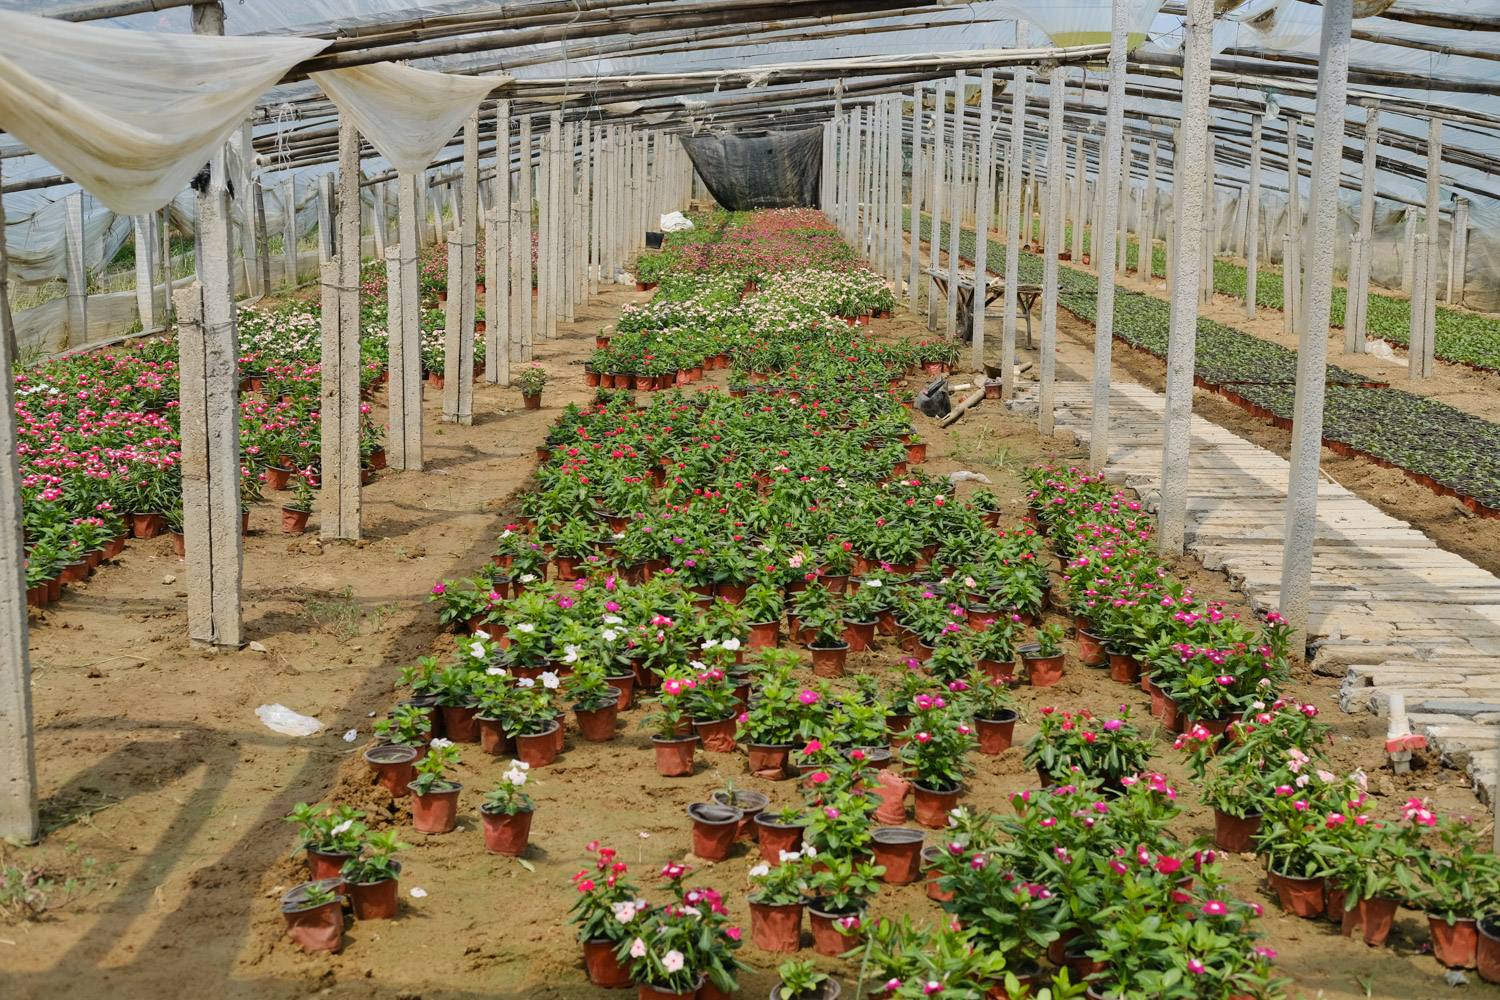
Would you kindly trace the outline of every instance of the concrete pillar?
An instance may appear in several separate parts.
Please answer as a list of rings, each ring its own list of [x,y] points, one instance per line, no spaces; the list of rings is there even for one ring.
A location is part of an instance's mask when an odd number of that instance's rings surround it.
[[[1202,243],[1200,239],[1208,139],[1213,0],[1188,0],[1188,15],[1184,30],[1184,71],[1182,93],[1181,136],[1174,155],[1178,174],[1174,189],[1174,230],[1177,234],[1167,363],[1163,458],[1157,540],[1162,555],[1180,555],[1184,542],[1198,306],[1197,276]]]
[[[1015,385],[1014,364],[1017,328],[1018,284],[1018,268],[1021,240],[1022,173],[1021,166],[1024,144],[1026,104],[1027,70],[1018,65],[1012,73],[1011,98],[1010,142],[1005,165],[1007,175],[1006,248],[1003,302],[1002,355],[1000,363],[1002,383],[1001,395],[1005,401],[1013,397]],[[1026,21],[1018,21],[1016,27],[1016,46],[1023,49],[1029,43],[1029,27]]]
[[[387,234],[387,204],[385,194],[385,182],[372,185],[373,219],[373,232],[375,255],[378,260],[384,260]]]
[[[548,197],[549,211],[547,253],[548,290],[546,294],[546,337],[553,340],[557,337],[565,293],[562,263],[564,236],[566,229],[564,191],[565,179],[561,112],[552,112],[548,134],[549,162]],[[639,202],[642,216],[649,199],[648,192],[643,183],[642,196]],[[645,230],[642,224],[637,231]]]
[[[242,124],[239,139],[240,156],[234,183],[236,194],[234,201],[239,213],[240,229],[240,244],[239,249],[245,276],[245,290],[248,295],[266,294],[268,290],[260,284],[257,263],[257,218],[254,198],[251,193],[254,184],[253,171],[253,127],[248,120]]]
[[[320,531],[322,538],[359,539],[361,531],[361,487],[360,404],[360,241],[359,136],[354,124],[341,115],[339,129],[338,255],[322,265],[322,317],[320,429],[323,480],[319,498]]]
[[[549,129],[538,137],[537,200],[536,326],[535,339],[539,341],[551,338],[553,281],[551,270],[551,247],[555,219],[552,205],[553,169],[552,135]]]
[[[947,198],[950,219],[948,268],[950,292],[946,306],[946,334],[950,339],[956,335],[958,297],[956,292],[962,270],[960,263],[960,237],[962,226],[962,182],[963,156],[965,144],[964,125],[966,114],[964,96],[966,88],[964,71],[956,72],[954,85],[955,103],[952,120],[951,177]]]
[[[1126,266],[1128,246],[1128,229],[1127,222],[1129,190],[1129,146],[1122,138],[1119,158],[1120,164],[1120,179],[1116,187],[1116,195],[1119,199],[1119,206],[1117,210],[1117,252],[1115,262],[1117,281],[1126,277]]]
[[[1372,238],[1376,191],[1375,184],[1379,138],[1379,110],[1371,106],[1366,110],[1360,205],[1360,223],[1356,236],[1347,286],[1344,348],[1346,353],[1364,353],[1367,327]]]
[[[65,197],[65,231],[66,249],[65,264],[67,291],[67,324],[61,347],[71,347],[85,344],[88,339],[87,321],[88,277],[82,191],[75,191]]]
[[[1426,253],[1427,269],[1419,303],[1422,315],[1421,329],[1422,335],[1420,354],[1413,348],[1410,353],[1412,359],[1420,357],[1420,378],[1432,377],[1434,370],[1438,262],[1441,258],[1440,219],[1440,173],[1442,162],[1443,124],[1441,119],[1434,117],[1429,119],[1429,135],[1425,153],[1427,165],[1426,212]],[[1415,367],[1415,359],[1409,367]]]
[[[1103,472],[1109,453],[1109,421],[1113,326],[1116,284],[1116,248],[1112,240],[1099,246],[1099,271],[1095,328],[1093,386],[1093,410],[1091,420],[1090,465],[1095,472]],[[1119,195],[1123,160],[1119,151],[1125,146],[1124,111],[1129,8],[1125,3],[1116,1],[1113,5],[1109,66],[1110,81],[1106,101],[1106,128],[1102,150],[1100,182],[1106,195],[1100,227],[1105,232],[1113,232],[1119,212]]]
[[[1288,176],[1287,241],[1282,263],[1283,275],[1283,333],[1288,336],[1296,334],[1299,309],[1298,301],[1301,283],[1300,241],[1301,237],[1300,161],[1299,116],[1287,116],[1287,166]]]
[[[252,182],[254,209],[256,221],[256,253],[260,274],[260,287],[263,294],[270,295],[272,291],[270,244],[270,235],[265,208],[264,189],[258,176]],[[170,290],[164,296],[170,303]]]
[[[1080,131],[1075,133],[1072,183],[1070,189],[1067,212],[1072,218],[1072,224],[1070,246],[1071,258],[1075,266],[1081,266],[1083,254],[1083,210],[1086,167],[1084,133]]]
[[[515,360],[529,361],[536,328],[534,313],[536,297],[533,293],[534,283],[532,258],[534,202],[532,164],[532,124],[529,114],[520,117],[518,192],[521,225],[512,227],[513,252],[519,260],[520,282],[518,287],[521,357]],[[617,268],[622,262],[618,253],[611,255],[611,264]]]
[[[1064,243],[1063,210],[1067,195],[1065,153],[1064,121],[1065,69],[1055,65],[1049,79],[1049,108],[1047,164],[1046,237],[1044,247],[1043,309],[1039,364],[1038,429],[1043,436],[1050,436],[1054,428],[1053,394],[1055,373],[1058,309],[1059,255]]]
[[[1245,242],[1247,290],[1245,307],[1247,319],[1254,319],[1257,311],[1257,286],[1258,280],[1261,179],[1263,148],[1263,116],[1255,113],[1251,120],[1251,148],[1248,184],[1244,197],[1246,201],[1246,233]]]
[[[1456,199],[1455,213],[1452,230],[1452,250],[1449,267],[1448,304],[1462,307],[1466,280],[1468,229],[1469,199],[1460,197]]]
[[[984,378],[985,290],[988,280],[988,251],[993,184],[986,166],[993,163],[993,116],[992,112],[993,68],[984,68],[981,73],[981,89],[978,143],[979,169],[976,193],[976,238],[973,316],[971,355],[971,367],[980,381]]]
[[[134,216],[135,273],[137,309],[142,331],[149,331],[155,328],[155,306],[153,260],[155,253],[151,216]],[[248,265],[254,260],[247,260]]]
[[[319,265],[328,263],[332,258],[334,251],[332,212],[334,181],[333,174],[326,172],[319,176],[317,197]]]
[[[510,385],[510,364],[518,348],[513,335],[513,318],[516,291],[510,259],[513,247],[511,241],[510,100],[499,100],[496,107],[495,142],[495,197],[489,213],[489,225],[486,235],[485,279],[486,293],[486,362],[485,379],[488,384]]]
[[[445,322],[445,361],[442,420],[463,425],[472,425],[473,395],[473,371],[476,277],[478,141],[478,112],[465,121],[461,202],[456,213],[455,226],[448,234],[448,291]]]
[[[423,468],[422,443],[422,413],[423,373],[420,347],[418,249],[420,222],[417,216],[417,197],[420,177],[405,174],[398,176],[398,244],[387,249],[388,313],[388,465],[396,470],[419,471]]]
[[[31,843],[40,837],[33,729],[25,571],[24,517],[20,493],[21,478],[16,447],[9,446],[0,451],[0,839]],[[4,207],[0,201],[0,374],[0,441],[12,443],[18,440],[15,406],[15,383],[10,374],[18,361],[16,339],[9,304],[9,268]]]
[[[1138,270],[1137,275],[1143,285],[1150,287],[1154,281],[1154,243],[1159,226],[1158,214],[1159,202],[1157,186],[1158,154],[1158,144],[1154,136],[1148,143],[1147,181],[1145,193],[1146,203],[1143,211],[1142,246],[1138,261]]]
[[[932,194],[931,220],[929,248],[929,269],[935,272],[939,271],[941,256],[942,236],[942,215],[944,208],[944,197],[946,165],[944,161],[947,82],[940,80],[936,82],[935,97],[935,114],[930,182]],[[928,331],[936,331],[939,297],[936,280],[929,276],[928,289],[929,297],[927,323]]]
[[[887,265],[885,276],[892,286],[894,296],[899,296],[903,271],[902,182],[902,98],[898,95],[887,102],[886,111],[887,158],[886,171],[886,229]]]
[[[211,160],[209,185],[197,195],[196,218],[202,255],[198,265],[202,279],[175,293],[178,322],[183,527],[186,545],[189,638],[194,646],[242,646],[241,609],[242,554],[237,344],[228,249],[229,203],[222,149]]]
[[[297,232],[295,178],[289,172],[282,180],[283,218],[283,276],[288,287],[295,288],[299,282],[297,270]]]
[[[1280,614],[1306,638],[1317,522],[1317,502],[1327,370],[1327,349],[1332,293],[1339,184],[1341,173],[1351,30],[1354,0],[1324,0],[1312,169],[1313,182],[1309,221],[1311,242],[1307,259],[1305,320],[1298,346],[1298,371],[1280,592]],[[1292,649],[1300,651],[1306,643],[1294,640]]]
[[[608,148],[606,140],[606,131],[603,126],[597,125],[592,128],[593,147],[594,151],[590,173],[586,179],[588,193],[590,246],[589,293],[597,296],[601,279],[603,228],[603,190],[602,177],[607,170]]]
[[[919,301],[921,215],[923,182],[922,131],[924,91],[923,85],[919,83],[913,87],[913,108],[911,130],[910,239],[910,254],[908,262],[908,286],[907,290],[908,308],[913,314],[917,312]]]

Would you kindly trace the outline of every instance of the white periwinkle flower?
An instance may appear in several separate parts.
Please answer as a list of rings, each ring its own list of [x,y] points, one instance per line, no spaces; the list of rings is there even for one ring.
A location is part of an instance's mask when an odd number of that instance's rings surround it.
[[[549,671],[541,674],[541,680],[544,687],[549,690],[554,690],[560,687],[560,679],[556,673]]]

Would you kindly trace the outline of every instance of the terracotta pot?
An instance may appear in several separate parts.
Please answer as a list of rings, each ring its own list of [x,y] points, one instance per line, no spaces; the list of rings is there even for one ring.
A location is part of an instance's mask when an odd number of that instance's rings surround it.
[[[747,589],[745,586],[725,583],[719,583],[717,587],[717,596],[726,602],[737,605],[744,597]]]
[[[707,803],[692,803],[686,809],[692,821],[692,853],[705,861],[722,861],[728,859],[738,833],[743,814],[737,807]]]
[[[1344,910],[1340,918],[1342,935],[1349,936],[1356,926],[1361,927],[1363,937],[1368,946],[1384,946],[1400,903],[1396,899],[1376,897],[1357,901],[1354,906]]]
[[[1345,888],[1341,885],[1337,885],[1330,878],[1325,885],[1325,906],[1324,917],[1334,923],[1341,923],[1346,912],[1345,905]]]
[[[548,766],[555,761],[558,754],[557,737],[560,727],[557,722],[553,720],[543,732],[535,734],[519,734],[513,737],[519,759],[535,768]]]
[[[828,978],[823,981],[812,991],[794,995],[791,1000],[838,1000],[841,994],[842,988],[838,980]],[[779,980],[772,986],[768,995],[768,1000],[782,1000],[781,991],[785,984]],[[706,999],[700,995],[700,1000]]]
[[[653,736],[652,741],[655,748],[657,769],[661,776],[692,776],[694,769],[694,752],[698,741],[696,736],[691,736],[669,739]]]
[[[509,815],[503,812],[490,812],[486,806],[481,806],[480,811],[486,850],[490,853],[520,857],[527,849],[534,811],[528,810]]]
[[[1076,629],[1077,650],[1080,662],[1087,666],[1102,666],[1107,660],[1107,655],[1101,638],[1080,627]]]
[[[1018,715],[1014,710],[1005,710],[1001,719],[973,719],[978,740],[980,752],[987,755],[997,756],[1012,746],[1013,734]]]
[[[1003,979],[995,983],[986,993],[986,1000],[1025,1000],[1033,995],[1033,988],[1043,980],[1043,972],[1039,963],[1033,962],[1015,969],[1006,969],[1015,975],[1019,989],[1013,998],[1007,991]]]
[[[270,466],[265,470],[266,482],[269,487],[274,490],[283,491],[288,488],[288,481],[294,470],[287,466]]]
[[[1181,716],[1177,703],[1163,690],[1161,696],[1161,710],[1158,716],[1164,728],[1174,732],[1180,732]]]
[[[478,706],[440,706],[447,738],[454,742],[469,743],[478,743],[480,738],[476,717],[478,713]]]
[[[874,812],[875,822],[889,826],[898,826],[906,821],[905,800],[912,788],[912,783],[893,770],[886,768],[876,773],[874,786],[872,790],[881,800]]]
[[[591,983],[596,986],[608,989],[622,989],[634,984],[627,966],[621,964],[616,956],[616,942],[608,939],[596,939],[581,942],[587,974]]]
[[[1139,681],[1141,664],[1135,657],[1125,653],[1107,652],[1110,668],[1111,678],[1119,683],[1134,684]]]
[[[772,813],[762,812],[756,816],[755,821],[759,834],[760,856],[762,860],[775,864],[780,863],[780,856],[782,852],[794,853],[800,850],[805,829],[802,825],[786,825],[779,822]]]
[[[369,457],[369,464],[371,468],[378,471],[387,467],[387,455],[386,450],[382,445],[372,450]]]
[[[131,530],[134,537],[145,539],[156,537],[161,531],[165,522],[164,518],[160,513],[148,512],[137,512],[131,514],[130,519]]]
[[[979,668],[990,678],[1009,684],[1015,680],[1015,666],[1014,661],[997,661],[985,659],[979,659],[978,664]]]
[[[1221,850],[1234,853],[1243,853],[1253,850],[1254,838],[1262,820],[1262,816],[1258,814],[1242,818],[1231,815],[1215,808],[1215,845]]]
[[[1061,654],[1050,657],[1030,656],[1023,653],[1022,660],[1028,672],[1033,687],[1050,687],[1059,682],[1063,676],[1065,656]]]
[[[603,708],[594,710],[582,710],[575,705],[574,710],[580,733],[587,742],[604,742],[614,739],[616,732],[616,723],[619,710],[617,689],[610,689],[615,691],[615,700]]]
[[[357,856],[359,852],[326,852],[318,851],[308,848],[307,853],[307,861],[311,882],[332,878],[342,878],[341,869],[347,861]]]
[[[940,902],[947,902],[953,900],[953,893],[941,891],[938,887],[938,881],[941,875],[935,864],[943,856],[943,848],[936,846],[926,846],[920,853],[926,881],[926,893],[930,899]]]
[[[758,902],[752,897],[749,901],[752,941],[761,950],[774,953],[794,953],[800,949],[800,931],[804,907],[802,903],[779,904],[773,905]]]
[[[636,679],[634,673],[630,673],[604,678],[607,684],[619,691],[618,704],[618,711],[626,711],[631,707]]]
[[[863,937],[862,933],[844,934],[840,927],[846,920],[853,919],[857,921],[861,919],[862,913],[846,914],[827,913],[819,910],[811,902],[806,905],[812,934],[814,951],[818,954],[830,957],[836,957],[858,946]]]
[[[644,983],[637,983],[638,1000],[695,1000],[704,978],[700,976],[700,982],[691,989],[683,991],[677,991]]]
[[[921,875],[921,853],[926,835],[921,831],[898,827],[883,827],[872,832],[874,863],[885,868],[881,878],[885,883],[903,885],[915,882]]]
[[[850,652],[859,652],[869,650],[872,645],[876,622],[852,622],[844,620],[845,627],[844,638]]]
[[[932,829],[945,829],[948,825],[949,812],[955,807],[962,788],[946,791],[930,789],[914,781],[913,790],[915,801],[915,818],[918,823]]]
[[[414,775],[413,764],[420,754],[416,748],[391,744],[368,748],[363,756],[377,776],[377,784],[387,789],[394,797],[408,794],[408,785]]]
[[[734,790],[732,794],[722,790],[713,792],[712,799],[717,805],[730,806],[741,810],[741,818],[736,834],[736,839],[756,841],[759,835],[755,819],[769,804],[769,797],[761,792],[746,790]]]
[[[751,650],[777,646],[779,641],[780,620],[768,622],[750,624],[750,635],[746,646]]]
[[[1440,917],[1429,914],[1428,918],[1432,938],[1433,956],[1443,965],[1450,968],[1473,968],[1476,962],[1478,940],[1477,919],[1461,919],[1452,924]]]
[[[1479,921],[1476,955],[1476,963],[1479,976],[1486,981],[1494,983],[1500,982],[1500,923],[1493,916]]]
[[[479,733],[479,742],[483,752],[490,755],[501,756],[512,752],[513,742],[510,736],[505,732],[502,719],[476,716],[475,722]]]
[[[733,753],[736,749],[735,735],[737,728],[737,716],[732,714],[723,719],[710,721],[694,720],[693,726],[706,751],[718,753]]]
[[[819,573],[819,580],[831,594],[840,595],[845,594],[849,580],[849,574],[829,574]]]
[[[347,882],[345,887],[355,918],[360,921],[396,918],[400,908],[398,876],[367,883]],[[400,862],[393,862],[393,867],[399,876]]]
[[[413,826],[419,832],[433,834],[446,834],[455,828],[459,794],[463,787],[456,783],[449,783],[450,787],[421,794],[412,791],[411,806]]]
[[[1065,948],[1062,964],[1069,970],[1071,982],[1080,982],[1106,968],[1108,963],[1095,960],[1088,955],[1088,950],[1093,946],[1089,943],[1080,941]]]
[[[877,628],[880,634],[884,636],[895,636],[898,632],[898,627],[894,619],[893,613],[889,610],[881,610],[877,615]]]
[[[750,743],[747,747],[748,753],[748,768],[751,773],[769,780],[783,780],[787,776],[787,766],[792,745],[774,745]]]
[[[297,904],[282,904],[281,909],[287,928],[288,937],[306,951],[337,951],[341,948],[344,923],[342,907],[343,896],[315,907],[304,907]]]
[[[1268,869],[1268,881],[1277,894],[1281,907],[1285,912],[1302,917],[1316,917],[1324,911],[1324,878],[1295,878],[1282,875],[1273,869]]]
[[[845,661],[850,644],[845,642],[834,646],[819,647],[814,645],[809,647],[812,657],[814,675],[827,678],[843,677],[845,672]]]

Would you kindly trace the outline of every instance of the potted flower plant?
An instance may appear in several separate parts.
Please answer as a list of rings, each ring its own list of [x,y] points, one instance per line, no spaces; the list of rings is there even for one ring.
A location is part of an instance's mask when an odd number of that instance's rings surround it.
[[[1086,711],[1075,713],[1059,713],[1051,706],[1042,709],[1037,733],[1027,745],[1026,766],[1036,768],[1042,781],[1049,784],[1073,783],[1080,776],[1101,781],[1114,790],[1123,787],[1124,780],[1143,771],[1151,755],[1152,745],[1130,721],[1128,708],[1117,718],[1099,720]]]
[[[1063,627],[1054,623],[1036,629],[1037,642],[1019,645],[1018,650],[1034,687],[1055,685],[1062,677],[1065,657],[1061,644],[1064,634]]]
[[[1008,684],[977,668],[970,675],[966,683],[965,699],[972,715],[980,752],[992,756],[999,755],[1012,745],[1014,729],[1018,716]]]
[[[313,881],[337,876],[346,862],[358,856],[362,848],[367,829],[361,821],[366,814],[347,805],[330,806],[320,810],[299,801],[285,820],[300,825],[300,843],[297,850],[306,850],[310,875]]]
[[[820,954],[835,957],[851,949],[859,942],[862,924],[862,916],[870,898],[878,892],[882,871],[878,866],[849,857],[823,857],[821,869],[810,873],[807,880],[809,893],[807,908],[814,941],[814,950]]]
[[[811,961],[787,961],[776,969],[781,980],[771,989],[769,1000],[837,1000],[841,992],[841,986],[838,981],[817,970]]]
[[[660,692],[647,701],[656,705],[656,710],[641,721],[642,727],[650,727],[653,731],[651,738],[655,750],[658,774],[669,777],[690,776],[694,769],[694,752],[698,738],[690,729],[685,734],[679,731],[690,724],[687,701],[693,681],[672,677],[664,678]]]
[[[345,897],[338,895],[334,879],[312,881],[296,887],[283,898],[280,908],[286,924],[288,936],[305,951],[336,951],[341,948],[344,925],[342,906]]]
[[[839,611],[831,607],[809,611],[802,618],[802,626],[811,652],[814,674],[821,677],[839,677],[844,675],[846,658],[851,644],[843,638],[845,628]]]
[[[565,682],[565,689],[571,701],[583,739],[593,742],[603,742],[614,739],[617,718],[620,706],[620,690],[608,684],[601,667],[594,663],[578,665]]]
[[[748,875],[753,890],[748,898],[751,915],[752,942],[761,950],[777,953],[798,951],[800,947],[800,930],[807,889],[807,866],[800,851],[781,851],[778,859],[764,859],[750,869]]]
[[[923,696],[917,698],[918,711],[910,726],[911,738],[900,750],[899,757],[907,767],[916,801],[915,815],[919,824],[940,830],[948,825],[948,813],[954,807],[963,787],[963,777],[971,769],[966,757],[975,744],[972,731],[947,704],[942,696]]]
[[[447,740],[434,740],[428,752],[415,766],[416,776],[410,783],[412,798],[412,818],[415,829],[422,833],[441,834],[451,832],[456,825],[457,802],[463,786],[444,777],[448,770],[458,762],[458,749]]]
[[[627,864],[616,859],[617,852],[594,841],[586,847],[596,855],[592,871],[584,868],[571,879],[579,896],[569,911],[569,922],[578,928],[577,935],[583,949],[585,965],[590,980],[594,985],[612,989],[625,988],[633,983],[627,965],[618,959],[616,953],[620,942],[633,936],[639,919],[650,907],[640,898],[638,888],[626,880]]]
[[[293,498],[282,506],[282,528],[285,533],[300,534],[304,531],[313,508],[314,492],[305,475],[293,489]]]
[[[513,373],[513,378],[522,393],[525,409],[540,409],[542,392],[549,376],[544,368],[537,364],[530,364]]]
[[[519,857],[525,853],[529,842],[529,835],[536,804],[522,789],[527,784],[529,765],[522,761],[512,760],[509,769],[502,774],[495,789],[486,794],[480,808],[486,848],[488,852]]]
[[[355,917],[359,920],[384,919],[394,918],[399,910],[399,877],[402,866],[390,857],[396,851],[406,849],[410,846],[400,842],[394,829],[367,835],[365,842],[368,851],[345,862],[341,872]]]

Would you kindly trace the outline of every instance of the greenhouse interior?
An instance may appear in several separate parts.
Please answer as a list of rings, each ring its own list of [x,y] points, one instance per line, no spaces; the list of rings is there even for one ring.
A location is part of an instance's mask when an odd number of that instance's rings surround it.
[[[1500,0],[0,0],[0,762],[0,998],[160,998],[202,988],[239,998],[771,1000],[1420,1000],[1500,987]]]

